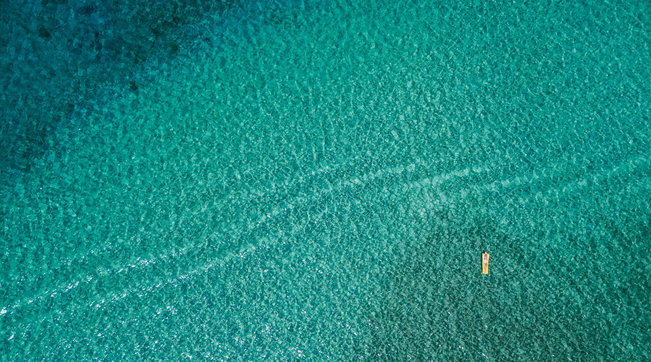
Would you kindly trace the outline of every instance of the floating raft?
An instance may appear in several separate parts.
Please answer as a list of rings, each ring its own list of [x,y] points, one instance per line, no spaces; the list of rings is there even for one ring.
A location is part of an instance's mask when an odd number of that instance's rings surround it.
[[[482,255],[482,274],[489,274],[489,257],[490,257],[489,253],[485,252]]]

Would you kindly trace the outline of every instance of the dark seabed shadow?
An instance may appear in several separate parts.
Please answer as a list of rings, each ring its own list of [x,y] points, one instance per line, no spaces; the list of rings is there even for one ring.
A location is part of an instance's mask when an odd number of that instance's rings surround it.
[[[193,0],[182,2],[147,2],[139,0],[126,4],[65,0],[40,0],[29,4],[6,2],[0,14],[0,47],[6,51],[0,59],[0,86],[5,94],[0,100],[0,117],[3,121],[0,127],[0,185],[11,185],[15,180],[14,173],[29,172],[34,159],[41,157],[50,147],[48,139],[58,126],[68,124],[77,110],[104,106],[96,99],[103,90],[115,88],[119,92],[137,92],[137,82],[146,82],[146,71],[157,66],[158,60],[144,67],[152,59],[174,59],[186,44],[197,41],[192,34],[183,31],[183,27],[197,23],[206,17],[221,14],[240,3],[236,0],[213,1]]]

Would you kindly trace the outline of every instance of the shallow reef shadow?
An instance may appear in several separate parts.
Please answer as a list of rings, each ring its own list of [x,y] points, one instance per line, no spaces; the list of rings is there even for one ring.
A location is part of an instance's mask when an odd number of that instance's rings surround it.
[[[563,358],[593,360],[605,355],[609,337],[596,322],[583,312],[582,307],[569,297],[558,295],[559,279],[568,278],[570,283],[580,282],[571,277],[552,270],[541,270],[541,265],[547,264],[551,256],[537,251],[535,241],[522,239],[502,232],[496,223],[487,218],[457,218],[446,216],[432,221],[428,235],[416,241],[399,257],[400,261],[387,273],[387,287],[379,305],[369,314],[367,323],[372,327],[365,352],[381,360],[397,359],[512,360],[549,360]],[[491,251],[491,274],[481,275],[481,255],[482,251]]]

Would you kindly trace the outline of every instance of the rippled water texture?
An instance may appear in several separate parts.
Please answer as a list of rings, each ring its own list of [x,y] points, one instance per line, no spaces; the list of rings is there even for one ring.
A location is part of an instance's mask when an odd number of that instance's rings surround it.
[[[472,360],[651,360],[649,296],[651,247],[650,3],[645,1],[500,3],[496,2],[359,1],[205,2],[193,0],[182,6],[132,0],[120,6],[61,0],[44,0],[28,4],[2,2],[1,68],[0,257],[0,360],[161,359],[199,359]],[[481,275],[481,252],[491,253],[490,275]]]

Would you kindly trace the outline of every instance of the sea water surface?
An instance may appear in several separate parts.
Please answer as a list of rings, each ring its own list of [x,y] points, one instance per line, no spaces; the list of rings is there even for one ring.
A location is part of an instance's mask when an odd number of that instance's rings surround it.
[[[3,2],[0,113],[0,360],[139,360],[143,359],[272,360],[650,360],[650,271],[651,245],[650,3],[646,1],[399,1],[393,0],[165,2],[131,0],[117,4],[67,0]],[[481,252],[491,253],[490,275],[481,275]]]

